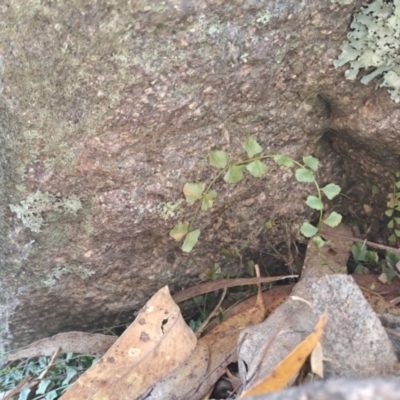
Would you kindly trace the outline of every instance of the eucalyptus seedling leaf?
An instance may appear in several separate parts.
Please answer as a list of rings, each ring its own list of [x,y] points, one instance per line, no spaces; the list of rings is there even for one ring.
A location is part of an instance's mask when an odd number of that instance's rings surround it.
[[[387,226],[388,228],[393,229],[394,227],[394,220],[392,219],[388,222]]]
[[[38,395],[42,394],[46,394],[45,393],[48,387],[52,381],[48,379],[43,379],[45,380],[41,380],[36,390],[36,394]]]
[[[256,154],[260,153],[263,149],[262,148],[258,143],[254,137],[255,136],[249,136],[243,144],[243,147],[245,151],[246,151],[249,158],[251,158]]]
[[[340,186],[336,185],[336,184],[331,183],[325,186],[326,187],[321,188],[321,191],[326,195],[329,200],[331,200],[339,194],[341,190]]]
[[[386,210],[385,213],[386,216],[391,217],[393,214],[394,210],[392,209],[388,210]]]
[[[212,207],[213,203],[213,198],[214,200],[217,196],[217,192],[215,190],[211,190],[203,195],[201,206],[201,210],[204,211],[206,211]]]
[[[225,168],[227,164],[229,157],[228,153],[225,152],[225,151],[220,151],[218,150],[214,151],[210,151],[209,156],[209,164],[218,168]]]
[[[305,237],[310,238],[315,235],[318,231],[318,228],[308,222],[304,222],[300,230],[300,231]]]
[[[326,241],[324,241],[320,236],[316,236],[312,238],[312,240],[314,244],[318,249],[323,247],[325,245]]]
[[[276,164],[288,167],[293,167],[294,165],[294,164],[293,160],[289,157],[285,155],[281,154],[278,154],[273,157],[273,159]]]
[[[184,252],[188,253],[192,251],[193,247],[195,246],[198,241],[199,236],[201,231],[199,230],[201,229],[196,229],[196,230],[189,232],[186,236],[183,244],[181,248],[183,252]]]
[[[194,202],[201,199],[205,187],[205,183],[187,183],[184,185],[183,192],[184,194],[187,202],[190,203]]]
[[[312,156],[305,156],[304,155],[303,160],[304,165],[305,165],[314,171],[317,171],[318,169],[319,164],[319,160],[316,158]]]
[[[339,225],[342,219],[342,216],[334,211],[326,218],[322,222],[331,227],[335,227]]]
[[[244,166],[240,165],[242,166],[231,166],[228,170],[223,179],[224,179],[225,182],[230,183],[236,183],[242,180],[243,178],[243,172]]]
[[[255,177],[260,177],[267,173],[269,169],[266,165],[259,160],[256,160],[246,165],[246,168],[250,173],[252,175]]]
[[[317,210],[321,210],[323,209],[323,205],[322,200],[315,196],[308,196],[306,203],[310,208]]]
[[[171,230],[169,234],[174,240],[179,241],[187,234],[189,225],[189,222],[185,221],[186,222],[180,222]]]
[[[295,176],[297,181],[300,182],[314,182],[314,174],[308,169],[304,168],[300,168],[295,171]]]

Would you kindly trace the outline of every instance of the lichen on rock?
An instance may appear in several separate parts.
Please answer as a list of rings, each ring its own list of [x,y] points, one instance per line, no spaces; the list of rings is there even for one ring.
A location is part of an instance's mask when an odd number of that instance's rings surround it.
[[[65,275],[70,274],[74,274],[84,279],[85,279],[95,274],[95,271],[89,268],[80,265],[72,264],[66,264],[62,265],[57,265],[53,270],[49,276],[43,283],[47,286],[52,286],[56,284],[58,280],[59,280]]]
[[[38,189],[36,193],[28,195],[29,196],[18,204],[10,204],[9,206],[12,212],[16,213],[18,217],[26,227],[35,232],[40,232],[44,221],[42,214],[44,212],[51,211],[55,211],[67,214],[76,215],[77,211],[83,207],[80,200],[75,194],[68,197],[58,197],[48,192],[43,193]]]
[[[355,80],[362,68],[370,72],[361,78],[361,83],[367,84],[376,77],[380,76],[376,86],[383,87],[388,87],[391,98],[397,103],[400,102],[400,63],[399,59],[400,37],[400,0],[395,0],[392,2],[386,2],[383,0],[376,0],[371,3],[362,7],[359,12],[354,15],[347,38],[341,46],[342,53],[334,63],[335,69],[349,63],[351,67],[345,71],[345,75],[346,79]]]

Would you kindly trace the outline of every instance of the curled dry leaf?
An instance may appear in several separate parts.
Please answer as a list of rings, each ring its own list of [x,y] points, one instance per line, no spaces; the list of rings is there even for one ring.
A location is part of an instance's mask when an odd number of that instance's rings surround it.
[[[313,332],[308,335],[293,351],[289,353],[287,357],[278,364],[277,367],[260,382],[255,385],[242,394],[240,398],[244,398],[260,394],[268,393],[280,390],[284,388],[289,383],[292,378],[300,369],[317,344],[320,340],[327,322],[327,312],[325,312],[319,319]]]
[[[7,362],[17,360],[23,358],[30,358],[42,356],[51,356],[60,348],[62,353],[74,352],[93,356],[97,357],[101,357],[111,346],[117,340],[117,336],[87,333],[83,332],[72,331],[70,332],[62,333],[34,342],[29,345],[19,349],[12,353],[8,354],[1,359],[2,362]]]
[[[140,311],[136,319],[124,333],[106,353],[98,363],[85,372],[61,398],[63,400],[89,399],[96,400],[118,399],[125,400],[136,398],[182,363],[192,353],[196,346],[196,337],[183,320],[179,308],[172,299],[169,293],[168,287],[164,287],[155,294]]]
[[[215,383],[225,372],[227,366],[231,363],[237,361],[237,342],[240,332],[247,326],[256,324],[264,320],[265,316],[265,310],[262,293],[260,290],[257,299],[256,305],[224,321],[215,327],[199,340],[198,345],[202,352],[207,352],[208,356],[199,356],[195,353],[179,368],[167,377],[164,381],[157,384],[149,396],[144,398],[147,400],[166,400],[181,399],[200,400],[212,388]],[[188,375],[192,378],[190,380],[186,379]]]

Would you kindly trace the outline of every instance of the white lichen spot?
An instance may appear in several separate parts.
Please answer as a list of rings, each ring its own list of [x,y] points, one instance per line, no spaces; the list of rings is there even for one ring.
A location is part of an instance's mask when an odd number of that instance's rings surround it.
[[[181,198],[174,202],[164,202],[160,203],[157,207],[157,210],[159,214],[164,220],[168,220],[179,216],[182,212],[183,211],[179,209],[184,200],[185,199]]]
[[[271,14],[268,10],[264,10],[266,11],[260,12],[257,15],[256,22],[262,25],[267,25],[268,23],[271,19]]]
[[[84,279],[88,278],[95,274],[95,271],[89,268],[80,265],[72,264],[65,264],[61,265],[57,265],[53,270],[48,278],[44,282],[45,286],[52,286],[56,284],[58,280],[59,280],[65,275],[70,274],[74,274]]]
[[[346,40],[342,43],[341,48],[342,52],[338,58],[334,63],[336,69],[346,64],[350,64],[350,68],[345,71],[345,75],[346,79],[352,80],[356,79],[361,69],[369,72],[361,78],[361,83],[367,84],[378,76],[377,86],[382,87],[388,87],[391,98],[397,103],[400,102],[400,62],[399,58],[400,44],[400,0],[395,0],[389,3],[382,0],[376,0],[361,7],[360,11],[354,14]]]
[[[69,214],[76,215],[77,211],[81,209],[82,205],[80,200],[75,194],[68,197],[58,197],[48,192],[42,193],[39,189],[36,193],[28,195],[29,196],[18,204],[10,204],[9,206],[12,212],[16,213],[18,218],[20,219],[25,226],[34,232],[40,232],[44,221],[42,213],[50,211],[56,211],[65,214]]]

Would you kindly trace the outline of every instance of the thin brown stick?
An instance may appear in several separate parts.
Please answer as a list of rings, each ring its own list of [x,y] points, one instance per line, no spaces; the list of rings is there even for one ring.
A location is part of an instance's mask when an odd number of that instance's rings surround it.
[[[214,309],[198,328],[195,333],[197,338],[199,338],[206,327],[210,321],[219,311],[222,303],[225,298],[227,292],[227,288],[226,286],[223,290],[223,292],[219,301],[217,305]]]
[[[202,284],[189,288],[177,293],[172,296],[175,302],[178,303],[200,295],[227,287],[228,288],[238,286],[251,285],[261,283],[268,283],[277,281],[289,278],[297,278],[299,275],[287,275],[289,276],[269,277],[239,278],[231,279],[223,279]]]
[[[19,393],[32,376],[28,374],[19,382],[17,386],[12,389],[3,399],[4,400],[8,400],[12,399],[12,397]]]
[[[395,336],[399,338],[400,338],[400,333],[397,331],[391,328],[386,327],[384,328],[388,334]]]
[[[369,246],[372,247],[400,254],[400,249],[391,247],[389,246],[383,245],[365,240],[359,239],[358,238],[339,235],[328,233],[323,232],[321,236],[330,237],[340,238],[355,242],[364,243]]]

